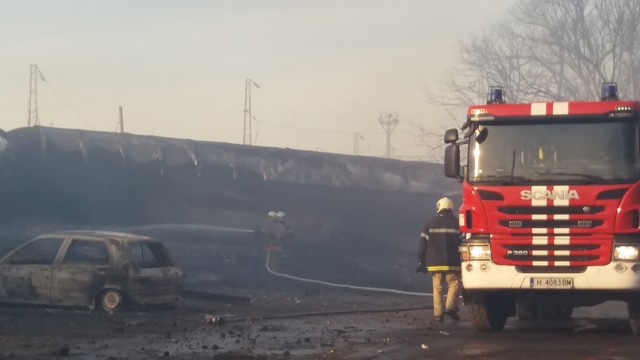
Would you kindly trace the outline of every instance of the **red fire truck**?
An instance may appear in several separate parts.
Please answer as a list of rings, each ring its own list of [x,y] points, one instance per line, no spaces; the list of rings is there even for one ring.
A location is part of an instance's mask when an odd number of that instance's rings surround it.
[[[465,306],[469,307],[472,323],[477,330],[502,330],[509,315],[527,319],[569,319],[574,307],[595,305],[610,300],[626,301],[630,324],[634,335],[640,333],[640,102],[618,100],[615,83],[604,83],[600,101],[543,102],[523,104],[505,104],[502,87],[490,87],[487,104],[468,106],[466,123],[462,126],[463,138],[459,140],[457,128],[445,132],[445,174],[463,183],[463,198],[459,213],[460,231],[466,235],[460,247]],[[466,147],[465,165],[461,166],[460,146]]]

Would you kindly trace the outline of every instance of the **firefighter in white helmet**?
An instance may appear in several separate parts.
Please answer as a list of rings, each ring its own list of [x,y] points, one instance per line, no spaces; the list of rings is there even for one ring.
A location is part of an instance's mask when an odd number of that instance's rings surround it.
[[[269,211],[267,220],[261,232],[266,238],[268,242],[266,246],[269,256],[270,264],[277,268],[282,257],[285,256],[283,248],[285,245],[285,241],[290,238],[292,233],[286,220],[286,214],[281,211]]]
[[[419,264],[416,271],[423,273],[432,272],[434,315],[437,323],[442,323],[444,314],[454,320],[459,320],[458,309],[458,299],[460,290],[461,264],[458,248],[461,242],[458,220],[453,214],[454,201],[444,196],[436,204],[437,215],[428,219],[420,236],[418,255]],[[447,292],[446,304],[443,304],[443,284],[446,280]]]

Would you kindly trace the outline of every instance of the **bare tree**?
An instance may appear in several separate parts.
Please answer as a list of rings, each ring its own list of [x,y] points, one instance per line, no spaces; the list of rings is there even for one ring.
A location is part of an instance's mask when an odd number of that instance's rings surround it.
[[[509,18],[493,26],[490,31],[459,43],[461,64],[450,72],[442,87],[451,95],[445,99],[437,99],[429,93],[430,100],[445,106],[464,106],[483,101],[487,84],[504,86],[510,102],[522,102],[542,100],[593,99],[598,98],[601,83],[605,81],[616,81],[622,98],[639,98],[640,91],[640,1],[634,0],[522,0],[511,9]]]
[[[438,87],[438,92],[426,90],[427,100],[445,110],[449,129],[456,123],[458,129],[464,120],[464,110],[468,105],[484,103],[488,85],[503,85],[509,103],[551,100],[569,100],[574,99],[591,100],[598,99],[602,82],[617,81],[620,98],[640,100],[640,0],[521,0],[511,8],[505,20],[495,24],[487,31],[459,43],[459,63],[452,67]],[[441,152],[442,136],[442,124],[432,126],[417,125],[418,136],[431,152]]]

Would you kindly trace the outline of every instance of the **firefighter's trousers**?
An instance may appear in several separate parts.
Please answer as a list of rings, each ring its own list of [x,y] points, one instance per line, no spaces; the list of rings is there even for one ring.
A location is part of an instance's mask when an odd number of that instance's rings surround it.
[[[433,272],[433,294],[434,316],[443,316],[444,311],[458,311],[458,301],[460,290],[460,284],[461,274],[457,271],[451,271],[449,272]],[[447,288],[446,306],[443,306],[443,284],[446,280]]]

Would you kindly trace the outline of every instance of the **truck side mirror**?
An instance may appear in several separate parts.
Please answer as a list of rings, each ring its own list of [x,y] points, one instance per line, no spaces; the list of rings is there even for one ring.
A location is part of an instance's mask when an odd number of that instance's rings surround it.
[[[444,137],[444,141],[446,144],[450,144],[455,143],[458,139],[458,130],[454,128],[455,129],[450,129],[446,130]]]
[[[459,145],[455,144],[450,144],[445,148],[445,152],[444,171],[446,177],[455,178],[460,181],[460,150]]]

